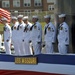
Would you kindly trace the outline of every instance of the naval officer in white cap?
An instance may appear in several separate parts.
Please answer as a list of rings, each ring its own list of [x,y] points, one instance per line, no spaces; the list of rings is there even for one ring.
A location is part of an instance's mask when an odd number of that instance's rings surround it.
[[[58,30],[58,38],[57,36],[58,40],[58,49],[60,54],[67,54],[68,50],[69,42],[69,27],[67,23],[65,22],[66,16],[66,14],[61,14],[57,17],[59,17],[59,22],[60,24]]]
[[[44,28],[44,34],[45,38],[44,39],[45,43],[46,51],[47,54],[55,52],[54,51],[54,47],[56,35],[56,28],[55,27],[50,20],[51,20],[51,19],[50,15],[48,15],[44,16],[44,17],[46,24]]]
[[[11,54],[11,47],[10,49],[11,41],[11,37],[12,35],[11,28],[8,23],[8,19],[4,17],[2,18],[2,22],[4,25],[4,42],[6,53],[7,54]]]
[[[28,21],[28,16],[24,16],[23,19],[23,20],[26,25],[24,29],[24,34],[25,32],[24,37],[24,45],[25,51],[25,55],[32,55],[32,49],[31,51],[29,40],[30,42],[30,28],[32,25],[33,24]]]
[[[19,55],[25,55],[24,42],[23,37],[24,39],[24,31],[25,25],[22,19],[23,19],[23,15],[18,15],[18,18],[17,16],[19,24],[17,28],[18,33],[18,37],[17,40],[18,38],[19,50]]]
[[[41,25],[38,20],[38,16],[34,15],[32,18],[33,25],[32,26],[30,29],[31,33],[31,40],[33,47],[34,55],[40,54],[41,53],[41,49],[42,37],[42,29]]]
[[[17,29],[19,22],[18,24],[17,17],[13,16],[11,17],[12,27],[11,26],[12,34],[12,42],[14,47],[15,53],[15,55],[19,55],[19,51],[18,38],[18,33]]]

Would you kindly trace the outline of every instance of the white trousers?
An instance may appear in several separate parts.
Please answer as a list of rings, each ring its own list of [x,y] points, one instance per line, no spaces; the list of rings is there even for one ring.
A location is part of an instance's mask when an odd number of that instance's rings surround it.
[[[34,55],[40,54],[41,52],[41,43],[39,44],[36,42],[32,42],[33,47]]]
[[[58,49],[60,54],[67,54],[68,48],[65,44],[61,43],[63,44],[58,44]]]
[[[11,54],[11,41],[8,41],[8,43],[5,39],[4,43],[6,52],[6,54]]]
[[[25,55],[32,55],[30,50],[30,46],[29,41],[24,41],[24,43]]]
[[[24,43],[20,38],[18,41],[19,51],[20,56],[21,55],[25,55]]]
[[[12,40],[15,52],[15,55],[20,55],[19,43],[17,39],[13,40]]]
[[[47,54],[52,53],[53,53],[54,49],[54,47],[52,43],[50,42],[46,42],[46,52]]]

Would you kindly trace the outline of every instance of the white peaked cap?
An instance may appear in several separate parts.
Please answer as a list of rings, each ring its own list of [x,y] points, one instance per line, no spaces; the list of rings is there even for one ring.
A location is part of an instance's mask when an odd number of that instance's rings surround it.
[[[59,18],[65,17],[67,15],[65,14],[61,14],[60,13]]]
[[[0,20],[2,20],[7,21],[8,19],[4,17]]]
[[[33,18],[37,18],[38,20],[38,16],[34,15],[34,16],[31,17]]]
[[[45,18],[51,18],[50,15],[46,15],[46,16],[43,17]]]
[[[23,15],[18,15],[17,19],[18,18],[23,18]]]
[[[28,16],[24,16],[23,19],[24,20],[28,19]]]
[[[13,16],[12,15],[11,19],[17,20],[17,17]]]

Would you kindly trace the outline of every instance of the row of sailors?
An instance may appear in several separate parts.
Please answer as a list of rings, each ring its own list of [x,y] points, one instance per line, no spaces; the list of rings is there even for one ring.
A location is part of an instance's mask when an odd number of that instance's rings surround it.
[[[11,42],[11,38],[14,46],[15,54],[16,55],[34,55],[32,54],[36,55],[41,53],[42,36],[42,28],[40,23],[38,19],[38,16],[33,16],[32,19],[33,24],[31,24],[28,20],[28,16],[23,17],[23,15],[19,15],[16,19],[16,17],[12,17],[12,21],[11,19],[13,25],[12,26],[12,27],[9,26],[7,22],[7,19],[6,18],[2,18],[2,21],[5,26],[4,27],[4,41],[6,52],[6,54],[11,54],[10,46]],[[69,44],[69,29],[67,23],[65,21],[65,16],[66,16],[65,14],[61,14],[60,16],[59,14],[60,26],[59,24],[58,32],[59,32],[57,37],[58,39],[58,47],[59,53],[64,54],[68,53],[67,52],[67,49],[69,48],[67,48]],[[51,17],[49,15],[45,15],[47,16],[44,16],[46,24],[44,28],[44,37],[45,35],[44,42],[45,40],[45,45],[43,45],[43,47],[45,46],[46,48],[46,53],[53,53],[54,51],[54,46],[56,39],[56,29],[54,25],[53,25],[51,21],[50,23]],[[31,44],[29,43],[32,43],[32,47],[30,47]]]

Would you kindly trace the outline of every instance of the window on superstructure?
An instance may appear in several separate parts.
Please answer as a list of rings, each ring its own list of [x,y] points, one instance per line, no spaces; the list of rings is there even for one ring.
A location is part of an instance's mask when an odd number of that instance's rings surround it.
[[[24,0],[24,7],[30,7],[31,5],[31,0]]]
[[[34,6],[42,6],[42,0],[34,0]]]
[[[10,8],[10,4],[9,0],[2,0],[2,7],[8,8],[9,6]]]
[[[20,7],[20,0],[13,0],[13,7]]]
[[[48,10],[54,10],[54,5],[48,5]]]

